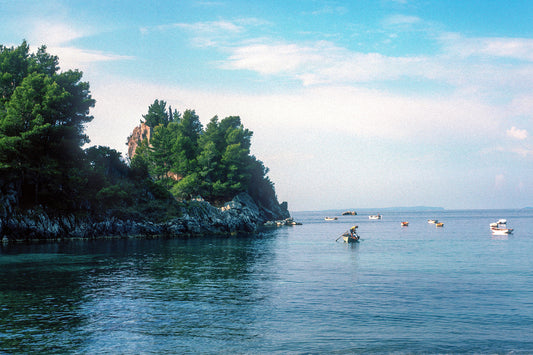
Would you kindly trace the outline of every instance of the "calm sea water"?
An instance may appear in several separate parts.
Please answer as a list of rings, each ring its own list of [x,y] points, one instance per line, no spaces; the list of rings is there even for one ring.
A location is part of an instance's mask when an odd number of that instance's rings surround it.
[[[338,221],[326,222],[323,217],[334,212],[305,212],[292,214],[305,225],[271,230],[251,237],[207,238],[187,240],[132,240],[79,241],[58,244],[2,246],[0,252],[0,353],[370,353],[533,353],[533,210],[495,211],[387,212],[381,221],[370,221],[367,214],[339,217]],[[500,218],[505,218],[516,233],[507,237],[492,237],[488,225]],[[360,244],[350,245],[334,240],[353,224],[359,224]],[[443,229],[426,222],[435,217],[446,224]],[[400,227],[401,220],[409,220],[409,227]]]

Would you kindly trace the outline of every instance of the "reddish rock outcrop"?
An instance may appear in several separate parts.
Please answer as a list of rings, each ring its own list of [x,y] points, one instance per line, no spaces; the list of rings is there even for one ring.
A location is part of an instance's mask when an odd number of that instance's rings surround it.
[[[131,160],[135,154],[136,149],[141,142],[146,138],[149,142],[151,137],[152,132],[152,128],[145,124],[146,123],[141,123],[140,126],[135,127],[132,133],[128,138],[127,144],[128,146],[128,156]]]

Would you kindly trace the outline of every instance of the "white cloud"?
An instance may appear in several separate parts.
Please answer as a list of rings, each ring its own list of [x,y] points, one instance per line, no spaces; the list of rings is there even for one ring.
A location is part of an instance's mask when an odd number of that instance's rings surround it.
[[[140,30],[141,34],[145,35],[153,31],[164,32],[175,29],[185,30],[192,34],[191,41],[195,46],[202,47],[215,47],[225,44],[231,37],[244,33],[247,25],[254,25],[263,24],[263,21],[253,18],[239,19],[241,20],[232,21],[222,20],[191,23],[182,23],[184,22],[167,24],[151,27],[141,27]]]
[[[462,144],[466,141],[491,141],[499,134],[500,118],[498,110],[481,102],[472,101],[453,96],[430,98],[396,95],[376,90],[339,86],[310,87],[293,94],[284,93],[265,95],[205,91],[135,82],[122,79],[107,78],[105,86],[92,86],[97,105],[93,113],[96,118],[90,129],[90,136],[106,140],[96,144],[109,145],[116,149],[124,150],[123,141],[139,121],[149,105],[157,98],[165,100],[178,110],[194,108],[205,123],[216,114],[220,116],[240,115],[245,125],[253,131],[260,131],[265,137],[256,139],[264,141],[264,151],[269,151],[273,146],[267,142],[276,140],[280,129],[301,134],[325,133],[369,139],[373,138],[399,142],[408,141],[412,144],[442,142]],[[130,121],[119,123],[123,118]]]
[[[97,62],[124,60],[130,60],[134,58],[130,56],[123,56],[110,53],[107,53],[100,51],[87,50],[79,48],[66,46],[64,47],[47,47],[48,52],[59,57],[60,65],[61,69],[79,69],[77,68],[85,69],[89,63]]]
[[[48,46],[58,46],[66,44],[74,40],[86,36],[90,32],[81,30],[65,23],[45,21],[36,21],[31,25],[31,29],[28,36],[29,43],[41,45],[45,44]]]
[[[80,29],[79,27],[60,21],[42,21],[38,20],[28,25],[30,29],[28,36],[29,44],[33,47],[39,47],[46,44],[48,53],[58,56],[60,61],[60,67],[63,69],[81,69],[85,70],[90,63],[106,61],[129,60],[134,57],[119,55],[97,50],[90,50],[76,47],[70,43],[77,39],[96,34],[96,31],[89,28]]]
[[[347,13],[348,11],[346,7],[342,6],[334,6],[326,5],[321,8],[317,10],[311,12],[312,15],[327,15],[331,14],[338,15],[343,15]]]
[[[490,149],[488,149],[483,153],[486,153],[491,154],[495,152],[504,153],[509,153],[520,156],[523,158],[533,157],[533,149],[527,146],[508,146],[504,147],[502,146],[498,146]]]
[[[421,20],[419,17],[406,15],[396,14],[397,15],[392,15],[386,18],[383,22],[384,25],[389,26],[400,26],[416,24],[421,22]]]
[[[506,130],[506,133],[508,137],[519,140],[524,140],[528,137],[528,133],[527,130],[523,129],[519,129],[513,126],[509,129]]]
[[[237,25],[233,22],[220,20],[220,21],[199,22],[190,24],[184,23],[177,23],[169,25],[161,25],[156,28],[160,30],[165,30],[175,28],[179,28],[188,30],[193,32],[197,34],[205,34],[222,33],[238,33],[243,31],[245,29],[241,26]]]
[[[463,57],[474,56],[484,56],[516,59],[528,61],[533,61],[533,39],[526,38],[482,37],[478,37],[468,38],[456,33],[446,33],[439,38],[449,53]]]
[[[411,75],[420,76],[426,75],[422,70],[426,65],[426,59],[421,57],[391,57],[376,53],[367,53],[353,52],[341,47],[336,46],[328,41],[319,41],[305,45],[282,43],[269,44],[265,43],[247,45],[233,48],[233,52],[222,66],[227,69],[241,69],[255,71],[261,74],[280,74],[287,75],[300,80],[305,85],[332,83],[367,82],[373,80],[389,80]]]
[[[233,54],[228,58],[227,63],[223,66],[227,69],[242,69],[255,71],[261,74],[270,74],[287,73],[301,70],[301,67],[312,61],[313,49],[309,48],[305,48],[291,44],[268,45],[262,44],[254,44],[234,49]]]
[[[523,79],[527,77],[533,77],[533,63],[526,62],[501,65],[500,59],[479,61],[465,56],[457,56],[456,49],[444,46],[444,52],[431,56],[390,56],[379,53],[367,53],[350,50],[328,41],[307,42],[302,44],[296,43],[273,42],[267,39],[259,39],[254,43],[245,43],[224,47],[225,51],[230,53],[220,67],[230,70],[246,70],[255,72],[263,76],[274,75],[288,78],[301,82],[304,86],[317,85],[354,85],[399,82],[401,86],[411,89],[416,87],[417,83],[423,82],[426,89],[423,94],[431,94],[431,90],[446,89],[477,100],[484,98],[512,99],[516,95],[533,90],[533,81]],[[464,46],[471,40],[463,41]]]

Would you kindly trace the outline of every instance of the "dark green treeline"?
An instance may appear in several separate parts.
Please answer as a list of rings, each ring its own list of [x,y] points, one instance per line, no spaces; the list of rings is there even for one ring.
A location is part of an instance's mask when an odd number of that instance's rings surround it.
[[[183,199],[199,195],[212,202],[226,201],[239,192],[246,191],[259,201],[264,198],[275,196],[273,185],[266,175],[268,171],[260,161],[250,155],[250,141],[252,133],[243,127],[238,117],[229,117],[219,121],[215,116],[204,130],[195,111],[188,110],[181,114],[176,111],[166,110],[166,102],[156,100],[144,117],[146,124],[153,128],[152,140],[141,143],[136,156],[129,166],[118,151],[103,146],[83,148],[89,141],[84,126],[94,118],[88,113],[96,101],[91,97],[89,83],[82,81],[82,72],[76,70],[60,71],[58,57],[48,54],[44,45],[36,53],[31,53],[25,40],[19,47],[0,47],[0,196],[12,196],[11,203],[16,210],[44,209],[49,213],[74,213],[131,218],[149,218],[157,221],[176,216],[180,207],[175,197]]]
[[[240,192],[248,192],[255,200],[260,202],[272,200],[275,195],[273,185],[267,176],[268,170],[263,163],[250,154],[252,132],[244,128],[239,117],[235,116],[227,117],[219,121],[218,117],[213,117],[204,129],[194,110],[187,110],[182,114],[170,108],[167,110],[165,101],[155,100],[144,117],[144,123],[152,128],[151,138],[142,140],[132,160],[132,166],[146,170],[158,183],[170,190],[175,197],[182,199],[200,196],[209,201],[216,204],[229,200]]]

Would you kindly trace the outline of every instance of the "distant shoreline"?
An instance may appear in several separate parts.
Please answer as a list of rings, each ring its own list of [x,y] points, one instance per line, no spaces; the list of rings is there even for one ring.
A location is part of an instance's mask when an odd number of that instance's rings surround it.
[[[352,208],[342,209],[335,209],[313,210],[294,210],[290,213],[318,212],[341,213],[344,211],[355,211],[359,214],[375,213],[392,212],[442,212],[465,211],[496,211],[509,210],[520,211],[533,210],[533,207],[509,208],[488,208],[484,209],[480,208],[448,209],[441,207],[434,207],[416,206],[411,207],[396,207],[374,208],[364,208],[356,209]]]

